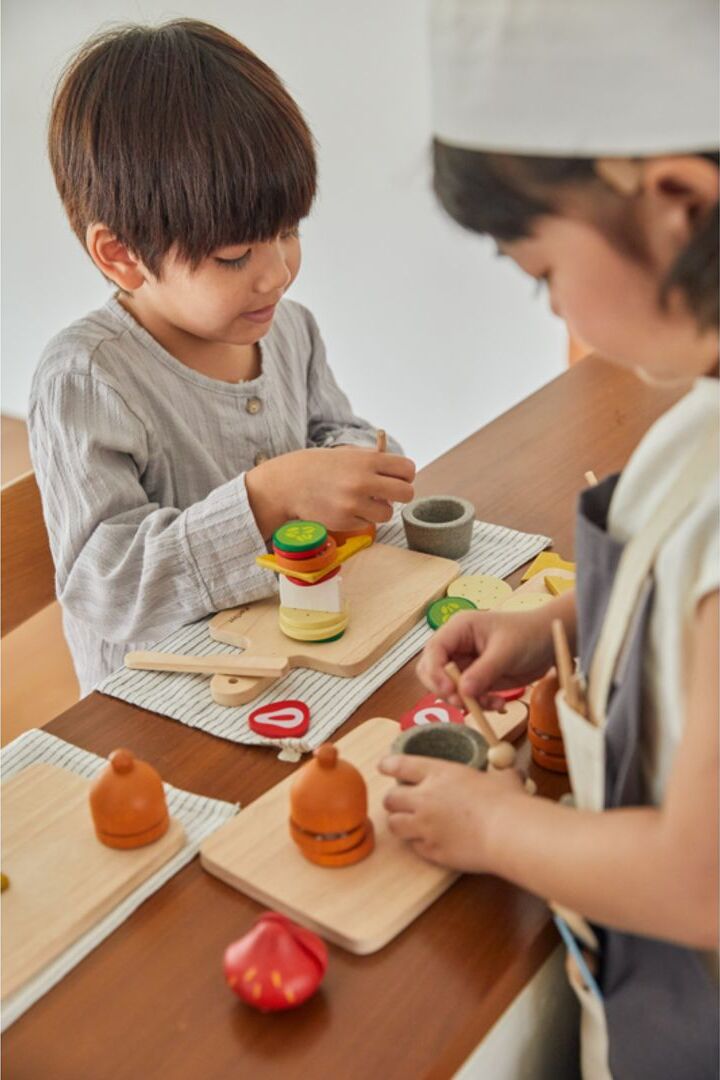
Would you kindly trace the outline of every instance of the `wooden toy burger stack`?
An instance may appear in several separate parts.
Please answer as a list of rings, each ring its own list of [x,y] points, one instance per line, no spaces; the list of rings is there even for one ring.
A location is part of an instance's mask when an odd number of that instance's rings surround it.
[[[559,679],[554,667],[536,683],[532,691],[529,705],[528,736],[531,746],[531,755],[535,763],[551,771],[567,774],[568,770],[563,741],[555,704],[555,697],[559,688]]]
[[[287,637],[306,642],[326,642],[336,640],[342,636],[349,623],[349,610],[343,598],[340,567],[342,563],[372,542],[368,534],[351,537],[340,546],[321,523],[303,520],[293,520],[282,525],[273,535],[273,554],[257,557],[258,564],[277,573],[279,577],[280,606],[279,619],[280,628]]]
[[[293,782],[290,793],[290,833],[304,857],[311,862],[328,867],[343,867],[359,862],[374,850],[374,829],[368,814],[367,786],[359,770],[349,762],[340,759],[336,745],[327,743],[315,750],[313,759],[300,770]]]
[[[161,838],[168,830],[170,823],[162,781],[154,768],[134,756],[128,749],[116,749],[109,756],[109,763],[101,772],[90,789],[89,801],[97,838],[104,844],[112,848],[129,849],[145,846]]]

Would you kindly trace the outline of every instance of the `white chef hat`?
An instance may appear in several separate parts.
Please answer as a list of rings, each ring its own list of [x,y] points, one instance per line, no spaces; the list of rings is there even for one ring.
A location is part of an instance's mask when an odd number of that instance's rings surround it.
[[[647,155],[715,150],[719,145],[718,40],[718,6],[715,0],[434,0],[431,21],[434,134],[445,143],[470,149],[551,156]]]

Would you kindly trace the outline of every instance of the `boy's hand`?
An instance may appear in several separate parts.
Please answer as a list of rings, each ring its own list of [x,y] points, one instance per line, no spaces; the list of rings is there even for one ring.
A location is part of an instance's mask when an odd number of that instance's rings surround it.
[[[459,689],[463,695],[478,700],[484,707],[492,709],[502,707],[502,699],[493,696],[492,691],[525,685],[543,676],[554,662],[548,608],[556,609],[553,602],[538,611],[524,613],[462,612],[456,614],[434,634],[425,647],[417,666],[417,674],[426,687],[449,702],[462,708],[462,702],[444,669],[453,660],[463,673]]]
[[[389,815],[388,822],[391,832],[411,844],[417,854],[429,861],[465,872],[493,871],[494,864],[493,851],[503,833],[502,816],[508,799],[525,798],[522,779],[514,769],[482,773],[462,765],[419,756],[398,754],[389,756],[380,762],[379,771],[400,781],[385,797],[384,806]]]
[[[266,539],[286,520],[299,518],[319,521],[330,530],[350,530],[391,520],[393,502],[408,503],[413,497],[414,463],[404,456],[347,446],[339,453],[332,447],[296,451],[268,461],[245,474],[248,494],[258,527]]]

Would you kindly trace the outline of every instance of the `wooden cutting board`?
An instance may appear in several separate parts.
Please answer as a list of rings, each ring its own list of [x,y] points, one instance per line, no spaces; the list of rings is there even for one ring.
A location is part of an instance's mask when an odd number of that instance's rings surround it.
[[[351,677],[363,672],[417,622],[431,601],[445,594],[446,587],[459,575],[459,565],[454,561],[387,545],[375,544],[351,559],[342,568],[344,593],[350,608],[350,623],[342,638],[335,642],[309,643],[291,640],[282,633],[278,624],[278,598],[274,597],[238,608],[221,612],[210,622],[210,635],[216,640],[245,649],[247,655],[279,655],[287,658],[291,667],[305,667],[335,675]],[[272,679],[217,675],[211,681],[212,698],[219,704],[237,707],[252,700],[272,684]]]
[[[88,800],[91,782],[67,770],[47,764],[32,765],[2,784],[2,866],[11,883],[0,899],[2,922],[2,955],[1,996],[3,1001],[51,962],[177,852],[186,840],[181,824],[172,818],[168,832],[159,841],[142,848],[124,851],[109,848],[96,840]]]
[[[370,719],[337,742],[342,756],[360,769],[368,785],[369,813],[374,825],[376,844],[374,852],[361,863],[342,868],[324,868],[308,862],[300,853],[288,834],[289,790],[294,776],[288,777],[243,810],[204,842],[201,848],[201,863],[206,870],[263,904],[282,913],[351,952],[362,955],[378,951],[405,928],[454,882],[458,874],[423,861],[404,843],[389,832],[382,798],[395,781],[378,773],[376,766],[400,731],[399,726],[389,719]]]

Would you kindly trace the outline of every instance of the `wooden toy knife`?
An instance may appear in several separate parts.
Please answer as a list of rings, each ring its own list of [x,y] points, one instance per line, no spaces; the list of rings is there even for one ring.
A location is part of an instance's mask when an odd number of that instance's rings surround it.
[[[130,669],[214,675],[218,674],[230,676],[281,678],[289,671],[289,662],[284,656],[258,656],[246,657],[242,654],[234,655],[216,655],[198,656],[146,651],[134,651],[126,654],[124,662],[126,667]]]

